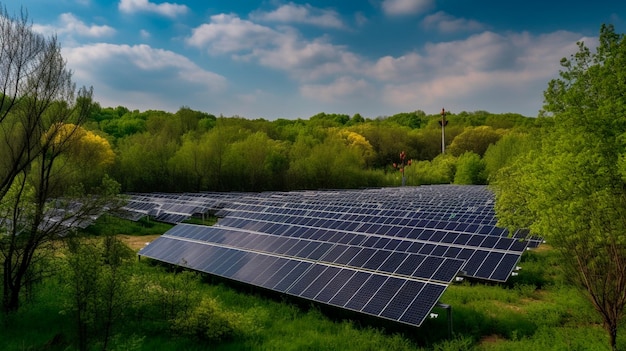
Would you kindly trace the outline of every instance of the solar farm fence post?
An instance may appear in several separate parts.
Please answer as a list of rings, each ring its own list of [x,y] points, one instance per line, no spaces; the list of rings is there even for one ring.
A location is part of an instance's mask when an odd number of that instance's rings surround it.
[[[452,306],[447,304],[439,303],[438,302],[437,306],[446,310],[446,314],[448,325],[448,338],[451,339],[453,334],[453,327],[452,310]]]

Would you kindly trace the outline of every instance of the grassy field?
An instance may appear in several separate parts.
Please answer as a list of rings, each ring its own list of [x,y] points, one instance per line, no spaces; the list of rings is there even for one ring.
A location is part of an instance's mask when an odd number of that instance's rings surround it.
[[[126,308],[127,312],[116,321],[115,334],[108,349],[115,350],[423,350],[608,350],[608,338],[602,328],[600,320],[583,296],[570,285],[561,273],[555,252],[546,246],[538,250],[526,253],[521,263],[520,275],[503,285],[466,282],[449,286],[440,302],[452,305],[454,336],[448,340],[445,311],[436,308],[440,318],[427,320],[421,328],[412,328],[375,320],[261,291],[194,273],[181,273],[147,260],[133,261],[127,267],[130,281],[137,281],[138,298]],[[0,332],[0,350],[74,350],[75,336],[73,314],[64,295],[68,282],[54,277],[42,282],[17,314],[2,317]],[[123,236],[136,249],[154,237]],[[189,332],[199,324],[213,330],[212,339],[199,337],[197,331]],[[188,310],[183,319],[174,312],[162,319],[166,309],[180,310],[180,306]],[[619,336],[618,344],[619,349],[626,349],[626,338]],[[100,350],[102,345],[94,342],[91,349]],[[226,325],[227,333],[219,333]]]

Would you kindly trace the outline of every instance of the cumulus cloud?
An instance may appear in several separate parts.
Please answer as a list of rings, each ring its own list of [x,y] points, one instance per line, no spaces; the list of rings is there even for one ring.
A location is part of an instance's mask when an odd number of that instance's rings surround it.
[[[425,17],[421,24],[426,28],[433,28],[442,33],[452,33],[464,31],[469,32],[476,32],[485,29],[485,25],[477,21],[460,18],[456,18],[444,12],[441,11]]]
[[[287,23],[299,23],[328,28],[343,28],[344,25],[336,11],[332,10],[315,8],[308,4],[302,5],[291,2],[277,8],[276,10],[268,12],[260,11],[253,12],[250,16],[251,20],[260,21],[276,22]]]
[[[211,15],[210,22],[201,25],[193,29],[192,34],[186,41],[189,45],[201,48],[207,48],[210,54],[220,54],[251,50],[257,47],[263,47],[269,45],[276,40],[275,38],[279,33],[268,27],[256,24],[250,21],[240,19],[239,16],[228,14]]]
[[[114,35],[116,31],[112,27],[105,25],[87,25],[76,17],[71,13],[64,13],[59,16],[58,25],[33,25],[33,29],[38,32],[47,34],[51,33],[55,33],[60,36],[79,36],[95,38],[100,38]]]
[[[549,80],[557,76],[560,58],[576,52],[576,40],[590,40],[570,32],[558,32],[542,35],[511,32],[500,34],[489,31],[483,31],[461,40],[425,44],[421,49],[395,56],[367,57],[352,52],[348,47],[335,44],[327,37],[305,38],[293,28],[285,26],[273,27],[259,24],[232,14],[211,16],[210,21],[195,28],[186,40],[187,44],[206,51],[213,55],[227,55],[236,60],[271,68],[277,72],[284,72],[294,80],[301,98],[330,106],[347,106],[342,101],[355,101],[365,109],[404,111],[419,109],[426,111],[439,111],[443,105],[453,111],[485,109],[494,112],[521,112],[507,110],[509,106],[528,106],[524,112],[537,111],[541,108],[541,94]],[[473,28],[478,31],[481,27],[478,23],[462,19],[456,19],[444,13],[439,13],[425,21],[441,30],[451,30]],[[485,100],[485,96],[493,97],[491,101]]]
[[[125,104],[130,107],[136,107],[143,103],[142,107],[155,109],[160,107],[156,106],[149,107],[150,103],[158,103],[170,106],[181,106],[194,96],[201,94],[205,96],[220,92],[226,88],[226,80],[223,76],[203,69],[185,57],[170,51],[153,48],[147,45],[119,45],[103,43],[100,43],[65,49],[62,55],[68,60],[68,65],[74,72],[74,78],[80,84],[96,86],[96,98],[105,104],[113,101],[114,105]],[[132,100],[130,96],[141,96],[143,100]],[[101,97],[100,92],[106,92]]]
[[[219,14],[211,17],[210,22],[193,29],[192,34],[186,41],[189,45],[205,49],[211,54],[231,54],[233,58],[243,61],[254,61],[264,66],[288,72],[291,76],[305,80],[311,80],[340,72],[354,71],[360,60],[344,47],[331,44],[325,38],[307,39],[301,37],[298,32],[290,28],[284,27],[277,29],[257,24],[251,21],[242,19],[234,15]]]
[[[435,110],[443,104],[453,111],[485,109],[494,112],[516,112],[506,110],[508,106],[519,106],[521,101],[525,101],[537,111],[540,107],[541,93],[546,87],[548,81],[557,75],[560,59],[576,51],[575,41],[582,40],[579,35],[569,32],[558,32],[537,36],[526,33],[510,33],[503,35],[487,32],[462,40],[427,45],[423,53],[411,53],[398,57],[384,57],[375,62],[370,70],[373,76],[383,84],[381,95],[384,103],[402,110],[416,109]],[[491,101],[484,100],[484,96],[492,97]],[[481,100],[484,106],[476,106]]]
[[[419,14],[429,10],[434,6],[434,0],[383,0],[382,4],[382,8],[385,14],[390,15],[406,15]]]
[[[179,4],[166,2],[158,4],[151,2],[148,0],[119,0],[118,9],[122,12],[130,14],[141,12],[149,12],[172,18],[188,13],[189,8],[185,5],[181,5]]]

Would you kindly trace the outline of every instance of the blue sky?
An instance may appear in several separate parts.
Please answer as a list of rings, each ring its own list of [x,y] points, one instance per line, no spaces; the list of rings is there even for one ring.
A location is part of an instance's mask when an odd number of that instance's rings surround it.
[[[95,98],[103,107],[120,105],[139,110],[155,109],[175,112],[182,106],[218,115],[252,118],[307,118],[319,112],[356,114],[371,118],[418,110],[435,115],[443,107],[452,112],[484,110],[494,113],[512,112],[535,117],[542,106],[542,94],[549,80],[557,76],[560,59],[576,52],[576,42],[581,40],[593,48],[602,23],[612,23],[620,34],[626,31],[626,2],[611,0],[578,1],[426,0],[314,0],[308,1],[162,0],[0,0],[12,15],[26,9],[35,30],[48,35],[56,34],[62,43],[63,54],[78,86],[93,86]]]

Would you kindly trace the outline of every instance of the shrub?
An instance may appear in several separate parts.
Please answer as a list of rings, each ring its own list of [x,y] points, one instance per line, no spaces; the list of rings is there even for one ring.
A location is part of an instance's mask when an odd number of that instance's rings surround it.
[[[217,301],[212,298],[204,298],[198,306],[188,315],[180,313],[172,322],[172,327],[173,331],[181,335],[190,336],[203,341],[214,342],[218,342],[231,339],[235,336],[238,314],[231,312],[222,310]]]

